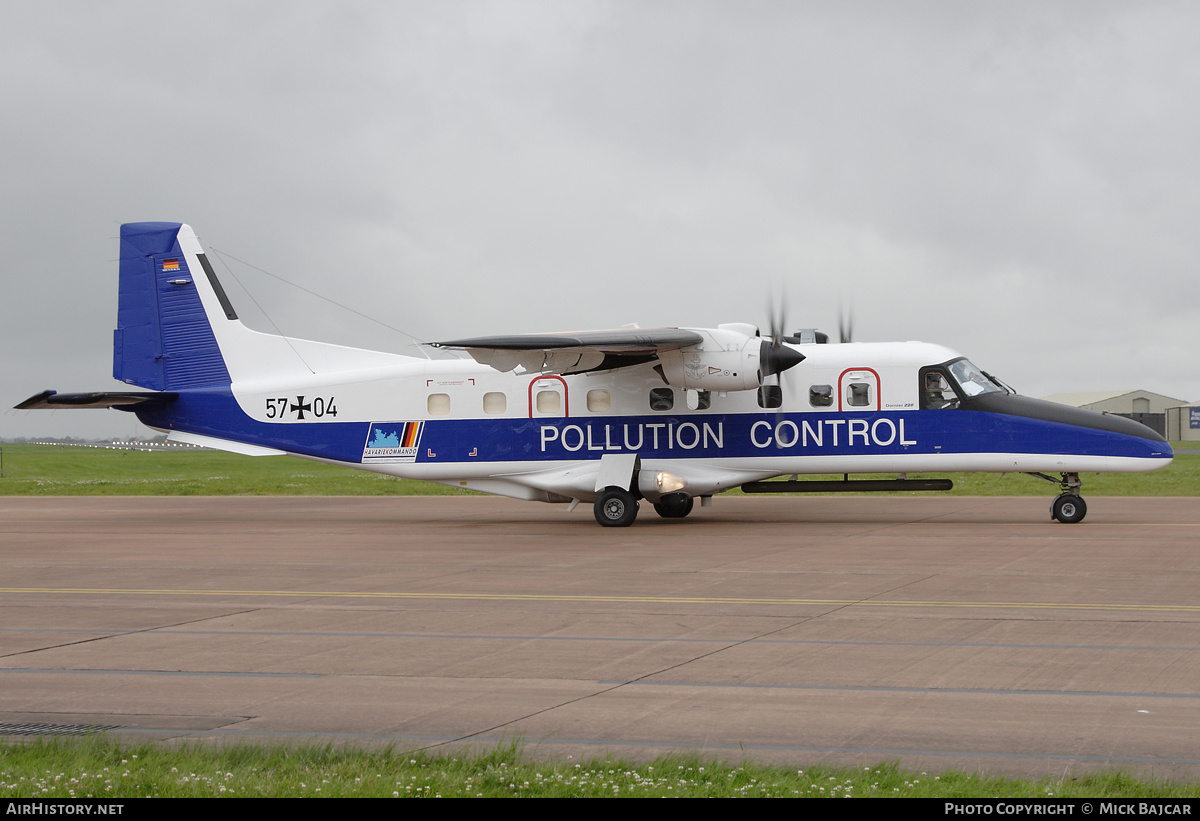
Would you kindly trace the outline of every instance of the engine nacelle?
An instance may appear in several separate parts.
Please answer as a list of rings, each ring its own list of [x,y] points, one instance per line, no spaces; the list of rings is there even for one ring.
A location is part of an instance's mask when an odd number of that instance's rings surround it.
[[[701,344],[678,350],[659,352],[664,378],[672,386],[697,390],[724,391],[754,390],[761,386],[764,376],[779,373],[801,362],[806,357],[786,345],[773,346],[771,342],[756,335],[753,325],[721,325],[717,330],[694,329],[706,338]]]
[[[745,333],[742,328],[732,329],[723,327],[715,330],[696,330],[706,338],[702,344],[678,350],[660,352],[659,357],[665,379],[672,386],[697,390],[736,391],[757,389],[761,385],[760,354],[760,338]],[[746,330],[754,331],[751,325]]]
[[[758,342],[748,343],[745,348],[732,351],[711,351],[694,348],[678,351],[664,352],[659,354],[665,378],[671,386],[698,390],[733,391],[757,389],[761,383],[761,373],[758,367],[759,349]]]

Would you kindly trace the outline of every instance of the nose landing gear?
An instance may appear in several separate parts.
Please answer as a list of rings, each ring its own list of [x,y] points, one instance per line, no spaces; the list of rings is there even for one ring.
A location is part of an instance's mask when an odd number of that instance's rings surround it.
[[[1077,523],[1083,520],[1087,512],[1087,506],[1083,498],[1079,495],[1081,482],[1077,473],[1061,473],[1061,479],[1056,479],[1043,473],[1031,473],[1031,475],[1060,485],[1062,492],[1053,501],[1051,507],[1051,518],[1060,522],[1070,524]]]

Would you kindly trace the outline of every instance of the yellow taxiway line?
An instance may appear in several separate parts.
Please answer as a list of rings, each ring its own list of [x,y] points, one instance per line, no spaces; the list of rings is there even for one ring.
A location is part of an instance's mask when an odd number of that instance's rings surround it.
[[[258,597],[440,600],[670,604],[733,605],[780,605],[810,607],[851,607],[936,608],[1094,610],[1191,613],[1200,613],[1200,605],[1090,603],[1080,602],[945,601],[911,600],[767,598],[637,596],[423,592],[321,591],[305,590],[224,590],[178,589],[0,587],[0,594],[84,595],[107,596]]]

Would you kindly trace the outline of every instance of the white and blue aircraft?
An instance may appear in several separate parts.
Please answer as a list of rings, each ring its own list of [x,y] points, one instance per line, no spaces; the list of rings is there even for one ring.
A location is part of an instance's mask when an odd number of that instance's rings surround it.
[[[522,499],[562,503],[594,502],[595,519],[603,526],[631,526],[644,498],[662,518],[681,518],[723,491],[775,492],[948,489],[950,481],[905,479],[907,472],[1025,472],[1061,485],[1050,512],[1060,522],[1079,522],[1086,514],[1079,473],[1151,471],[1170,464],[1174,453],[1160,435],[1133,420],[1019,396],[951,349],[927,343],[830,344],[816,331],[761,336],[752,324],[485,337],[430,343],[469,354],[471,359],[433,360],[258,333],[242,324],[191,227],[176,223],[134,223],[121,226],[118,324],[114,334],[114,378],[144,391],[61,394],[46,390],[17,408],[111,407],[135,413],[142,422],[176,440],[252,455],[285,454]],[[801,474],[843,474],[839,481],[796,480]],[[900,474],[892,480],[850,480],[858,473]]]

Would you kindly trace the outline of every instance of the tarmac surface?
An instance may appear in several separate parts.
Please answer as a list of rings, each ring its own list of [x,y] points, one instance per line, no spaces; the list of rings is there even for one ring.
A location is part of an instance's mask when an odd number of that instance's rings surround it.
[[[71,725],[98,725],[137,739],[389,744],[400,750],[484,748],[518,738],[535,757],[616,755],[639,760],[685,751],[730,760],[871,765],[887,760],[930,772],[953,768],[1019,775],[1053,775],[1112,768],[1192,780],[1200,775],[1200,498],[1089,498],[1088,520],[1075,526],[1050,522],[1049,498],[723,497],[684,520],[660,520],[646,504],[632,529],[602,529],[585,505],[576,510],[494,498],[444,497],[0,497],[0,733],[69,731]]]

